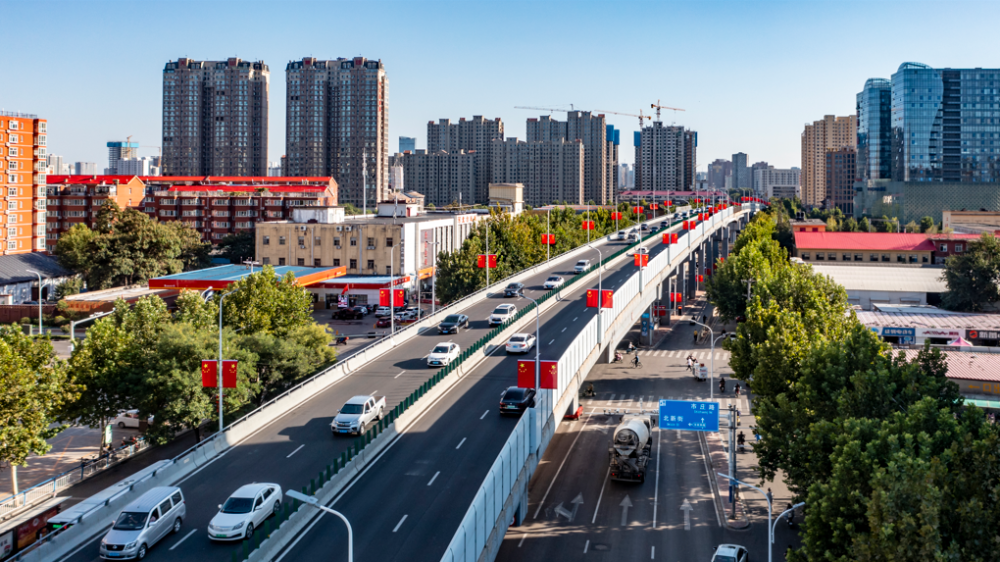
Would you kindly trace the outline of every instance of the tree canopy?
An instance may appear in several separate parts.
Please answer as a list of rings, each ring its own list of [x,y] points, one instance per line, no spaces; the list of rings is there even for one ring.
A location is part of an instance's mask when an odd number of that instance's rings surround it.
[[[233,264],[239,264],[246,260],[254,260],[256,255],[255,240],[255,236],[253,231],[243,231],[232,234],[228,234],[219,242],[218,247],[221,256],[227,259]]]
[[[1000,241],[990,233],[984,233],[980,239],[971,241],[965,252],[952,255],[946,261],[943,276],[949,290],[943,295],[942,303],[945,308],[960,311],[983,311],[989,304],[1000,302]]]
[[[90,289],[101,289],[143,282],[155,277],[205,267],[210,263],[209,253],[210,245],[201,241],[200,234],[192,228],[179,221],[162,222],[150,218],[140,211],[132,208],[122,210],[110,200],[98,210],[93,231],[84,224],[77,224],[61,236],[54,251],[61,265],[84,276]]]

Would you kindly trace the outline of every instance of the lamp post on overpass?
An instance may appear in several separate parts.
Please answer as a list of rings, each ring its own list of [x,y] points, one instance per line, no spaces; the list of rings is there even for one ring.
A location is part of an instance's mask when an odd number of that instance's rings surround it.
[[[344,515],[337,511],[320,504],[318,500],[313,496],[308,496],[293,490],[285,490],[286,495],[310,505],[324,512],[330,513],[338,517],[343,521],[347,528],[348,534],[348,562],[353,562],[353,530],[348,520]]]
[[[219,338],[218,349],[217,372],[218,405],[219,411],[219,434],[221,435],[224,429],[223,410],[223,358],[222,354],[223,336],[223,305],[225,297],[239,291],[241,289],[235,289],[222,295],[219,301]]]
[[[523,298],[530,301],[534,304],[536,312],[536,338],[535,377],[535,392],[537,398],[540,384],[540,350],[541,346],[540,329],[540,313],[537,301],[525,295],[522,288],[518,293],[518,297]]]
[[[598,270],[599,274],[598,304],[597,319],[597,340],[599,344],[602,343],[602,323],[601,321],[603,309],[600,305],[603,299],[602,284],[602,279],[603,261],[602,252],[588,242],[587,246],[598,252],[599,256]]]

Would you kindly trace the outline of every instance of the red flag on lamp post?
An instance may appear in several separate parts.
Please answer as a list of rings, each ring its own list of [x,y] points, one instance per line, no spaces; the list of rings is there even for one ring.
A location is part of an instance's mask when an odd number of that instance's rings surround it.
[[[405,301],[405,289],[379,289],[379,306],[401,306]],[[390,295],[390,291],[394,292]]]
[[[539,387],[543,389],[552,389],[554,390],[558,388],[558,361],[540,361],[540,382]]]
[[[535,388],[535,364],[534,360],[518,360],[517,373],[517,386],[520,388]]]
[[[634,265],[638,267],[644,267],[648,266],[649,255],[644,253],[635,253],[634,256]]]
[[[582,230],[595,230],[594,221],[590,221],[584,220],[586,221],[582,221]]]
[[[541,243],[548,245],[555,245],[555,239],[554,234],[541,234]]]
[[[613,300],[614,290],[603,290],[601,297],[601,308],[606,308],[610,309],[613,308]]]
[[[587,290],[586,297],[586,307],[591,308],[597,308],[599,304],[598,300],[599,294],[597,290]]]
[[[658,210],[659,208],[659,204],[655,203],[653,203],[649,205],[649,208],[652,210]]]
[[[611,215],[611,220],[621,220],[622,218],[622,213],[620,212],[612,212]]]
[[[643,207],[639,206],[635,206],[631,208],[634,214],[638,215],[643,213]]]
[[[480,268],[497,268],[497,256],[494,254],[484,255],[486,254],[481,254],[477,256],[477,266]]]
[[[218,388],[217,369],[218,360],[203,360],[201,366],[203,383],[203,387],[214,388]],[[223,360],[223,388],[237,388],[237,383],[238,360]]]
[[[697,275],[697,282],[699,282],[699,283],[704,281],[704,276],[702,275]]]

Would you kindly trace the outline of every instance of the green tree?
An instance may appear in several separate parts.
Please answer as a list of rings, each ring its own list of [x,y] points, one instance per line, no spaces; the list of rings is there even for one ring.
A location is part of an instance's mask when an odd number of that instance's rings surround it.
[[[858,222],[852,217],[848,217],[844,222],[842,226],[842,231],[849,232],[859,232],[859,227]]]
[[[218,247],[221,256],[226,258],[233,264],[239,264],[246,260],[255,260],[255,237],[253,231],[243,231],[233,234],[228,234],[219,243]]]
[[[46,441],[64,428],[53,425],[57,418],[57,413],[64,403],[75,398],[78,388],[68,373],[64,362],[57,358],[48,338],[29,338],[16,325],[0,325],[0,383],[4,389],[0,401],[0,462],[6,463],[12,470],[13,493],[17,493],[16,467],[25,465],[28,456],[45,454],[51,447]]]
[[[917,233],[921,232],[921,226],[915,221],[911,221],[904,226],[904,232],[909,233]]]
[[[1000,302],[1000,241],[989,233],[984,233],[980,239],[972,241],[965,252],[950,256],[946,261],[943,276],[949,289],[943,296],[942,303],[945,308],[961,311],[982,311],[991,303]]]
[[[858,223],[858,230],[861,232],[873,232],[872,227],[868,218],[869,217],[863,217]]]
[[[926,233],[935,226],[935,222],[933,218],[929,216],[925,216],[920,219],[919,225],[919,231],[922,233]]]
[[[291,329],[312,324],[312,297],[297,283],[291,271],[279,279],[272,266],[266,265],[259,271],[246,276],[228,287],[227,291],[232,293],[227,297],[223,306],[223,324],[249,334],[261,332],[284,337]],[[216,303],[223,296],[221,292],[216,294]]]
[[[80,293],[83,289],[83,279],[78,276],[74,276],[67,279],[56,287],[55,293],[55,297],[57,300],[61,300],[68,296],[74,295]]]
[[[96,233],[83,223],[76,223],[66,232],[60,235],[54,251],[59,263],[65,268],[80,274],[85,278],[89,275],[91,269],[94,265],[91,254]]]
[[[832,216],[826,219],[826,232],[836,232],[840,229],[836,218]]]

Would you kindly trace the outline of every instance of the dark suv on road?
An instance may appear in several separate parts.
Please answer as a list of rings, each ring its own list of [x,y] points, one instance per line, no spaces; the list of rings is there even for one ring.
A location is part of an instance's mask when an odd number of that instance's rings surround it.
[[[355,307],[341,308],[334,314],[334,318],[342,320],[361,319],[365,316],[366,311]]]
[[[468,328],[469,324],[468,316],[461,314],[453,314],[448,316],[439,324],[438,329],[441,334],[455,333],[458,334],[461,327]]]
[[[510,283],[504,290],[504,297],[514,297],[518,295],[522,291],[524,287],[523,283],[516,282],[514,283]]]

